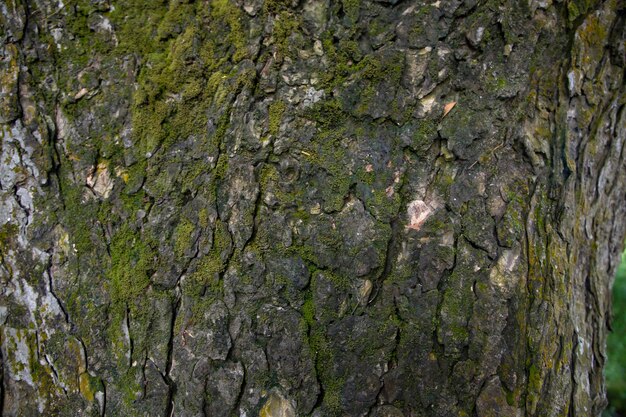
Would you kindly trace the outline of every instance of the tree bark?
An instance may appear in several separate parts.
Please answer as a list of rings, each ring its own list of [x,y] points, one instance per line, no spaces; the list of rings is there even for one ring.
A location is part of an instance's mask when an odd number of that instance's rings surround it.
[[[6,0],[0,3],[0,152],[0,234],[2,415],[213,416],[505,416],[597,416],[606,404],[602,371],[610,312],[610,287],[626,233],[625,107],[626,13],[623,1],[569,0],[441,0],[431,3],[412,0],[118,0]]]

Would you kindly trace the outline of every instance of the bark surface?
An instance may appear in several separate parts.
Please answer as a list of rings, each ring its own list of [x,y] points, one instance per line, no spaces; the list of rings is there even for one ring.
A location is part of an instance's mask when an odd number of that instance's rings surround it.
[[[610,286],[626,233],[625,107],[626,9],[619,0],[439,0],[433,3],[414,0],[4,0],[0,2],[0,234],[1,411],[5,416],[330,416],[371,417],[502,416],[596,417],[606,404],[602,372],[610,307]]]

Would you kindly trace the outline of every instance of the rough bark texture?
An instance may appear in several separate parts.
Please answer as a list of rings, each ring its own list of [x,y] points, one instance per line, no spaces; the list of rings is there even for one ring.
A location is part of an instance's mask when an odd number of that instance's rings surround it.
[[[605,405],[602,370],[610,304],[609,289],[626,231],[625,11],[623,1],[569,0],[440,0],[432,3],[413,0],[170,0],[0,0],[0,234],[2,415],[213,416],[504,416],[596,416]]]

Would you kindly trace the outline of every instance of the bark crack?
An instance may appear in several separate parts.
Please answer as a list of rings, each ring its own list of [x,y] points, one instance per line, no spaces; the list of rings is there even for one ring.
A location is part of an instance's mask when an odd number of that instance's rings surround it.
[[[176,298],[173,307],[172,316],[170,324],[170,333],[168,343],[168,348],[166,366],[165,372],[163,374],[164,383],[168,386],[167,403],[167,407],[165,411],[165,417],[173,416],[174,412],[174,403],[177,386],[176,382],[171,377],[171,373],[173,361],[173,351],[175,331],[175,324],[181,304],[181,298],[179,288],[177,282]]]

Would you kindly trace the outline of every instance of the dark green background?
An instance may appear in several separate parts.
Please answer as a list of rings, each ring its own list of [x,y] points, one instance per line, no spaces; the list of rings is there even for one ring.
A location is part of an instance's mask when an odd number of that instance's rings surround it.
[[[607,392],[609,400],[609,406],[604,415],[614,417],[626,415],[626,252],[623,253],[621,264],[617,272],[613,290],[613,311],[612,332],[609,336],[607,345],[608,355],[608,360],[605,372],[606,372]]]

